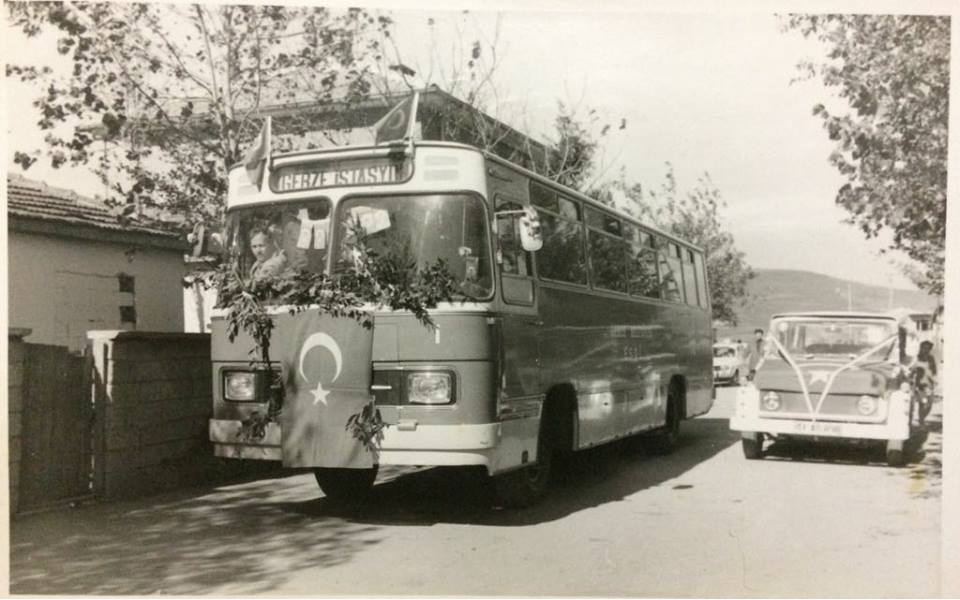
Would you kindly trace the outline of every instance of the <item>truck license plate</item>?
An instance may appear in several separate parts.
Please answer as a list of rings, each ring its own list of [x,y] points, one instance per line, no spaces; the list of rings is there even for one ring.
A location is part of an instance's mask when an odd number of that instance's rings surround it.
[[[801,422],[794,422],[794,430],[796,433],[811,434],[818,434],[842,436],[844,433],[844,426],[840,423]]]

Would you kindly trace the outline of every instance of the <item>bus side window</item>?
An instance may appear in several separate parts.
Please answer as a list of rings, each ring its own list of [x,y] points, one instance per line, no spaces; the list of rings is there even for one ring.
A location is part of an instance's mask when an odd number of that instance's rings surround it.
[[[558,217],[541,210],[540,215],[544,238],[543,248],[538,252],[536,258],[540,277],[560,281],[584,285],[587,283],[585,257],[583,245],[583,226],[579,223]]]
[[[501,266],[501,273],[524,276],[533,276],[531,253],[524,251],[521,246],[519,226],[519,220],[517,215],[502,215],[497,218],[497,232],[502,261]]]
[[[686,303],[691,306],[697,306],[697,284],[695,275],[694,256],[693,251],[687,248],[680,248],[682,260],[682,270]]]
[[[703,255],[699,253],[694,253],[694,263],[697,281],[698,305],[703,308],[708,308],[707,279],[704,266],[704,259]]]
[[[637,230],[633,237],[630,250],[631,259],[628,263],[628,278],[630,283],[629,290],[632,295],[656,299],[660,299],[660,289],[658,276],[656,252],[654,248],[654,239],[649,233]]]
[[[591,280],[595,288],[626,293],[627,289],[626,268],[627,254],[627,246],[621,237],[621,228],[619,220],[594,209],[587,208],[586,213],[588,228],[588,245]]]
[[[673,302],[683,302],[683,295],[680,280],[681,276],[680,269],[679,249],[675,243],[658,240],[658,259],[660,275],[661,298]]]
[[[498,249],[500,256],[501,291],[504,301],[510,304],[532,305],[534,303],[532,253],[523,250],[520,238],[519,215],[499,215],[496,222]],[[522,205],[512,202],[501,202],[497,200],[497,210],[519,210]]]

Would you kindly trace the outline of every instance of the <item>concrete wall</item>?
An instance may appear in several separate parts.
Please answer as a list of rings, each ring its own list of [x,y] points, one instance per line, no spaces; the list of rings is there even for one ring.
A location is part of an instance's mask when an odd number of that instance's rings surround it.
[[[28,334],[30,330],[11,330],[8,335],[8,365],[7,379],[8,417],[8,450],[9,504],[10,514],[15,514],[18,508],[22,449],[22,432],[24,359],[23,336]]]
[[[215,458],[208,437],[208,420],[212,414],[211,385],[210,338],[208,334],[170,334],[147,332],[96,331],[89,334],[94,359],[97,418],[102,427],[95,439],[95,492],[104,499],[129,497],[194,485],[244,474],[279,469],[279,463],[260,463]]]
[[[182,251],[147,247],[10,231],[8,239],[9,323],[11,327],[32,328],[30,342],[66,346],[75,352],[85,347],[87,330],[108,329],[135,329],[143,331],[183,332],[183,289],[181,283],[185,270]],[[135,305],[137,321],[135,325],[121,323],[119,305]],[[135,277],[135,293],[119,292],[118,277],[121,273]]]

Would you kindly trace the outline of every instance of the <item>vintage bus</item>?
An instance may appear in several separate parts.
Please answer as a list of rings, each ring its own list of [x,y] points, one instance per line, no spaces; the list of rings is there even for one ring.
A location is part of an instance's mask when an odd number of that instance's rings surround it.
[[[240,164],[230,172],[225,244],[238,250],[245,269],[255,260],[247,246],[250,231],[265,224],[277,234],[287,260],[303,269],[333,272],[349,249],[348,221],[360,221],[374,246],[401,242],[423,265],[442,257],[471,299],[442,304],[431,312],[437,329],[424,328],[409,312],[378,310],[374,315],[371,393],[387,427],[379,446],[378,465],[477,466],[487,470],[504,505],[526,506],[544,495],[554,457],[644,432],[649,449],[665,453],[675,444],[681,421],[709,411],[713,401],[710,301],[703,250],[489,153],[458,143],[418,141],[414,144],[336,149],[272,156],[263,189],[251,184]],[[256,443],[238,437],[239,423],[254,411],[266,411],[266,390],[249,371],[249,343],[227,341],[221,312],[213,318],[214,415],[209,429],[218,456],[282,461],[281,427],[273,423]],[[317,481],[328,497],[350,497],[371,487],[377,469],[335,469],[316,468]],[[542,247],[536,251],[524,249],[531,206],[539,217]],[[276,349],[286,343],[278,326],[270,345]],[[299,319],[278,306],[277,319]]]

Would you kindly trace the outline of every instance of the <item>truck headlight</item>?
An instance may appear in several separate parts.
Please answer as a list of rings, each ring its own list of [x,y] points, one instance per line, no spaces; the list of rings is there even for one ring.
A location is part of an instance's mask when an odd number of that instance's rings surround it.
[[[770,411],[775,411],[779,410],[781,406],[781,402],[779,394],[776,392],[771,390],[763,393],[762,398],[762,404],[765,410]]]
[[[407,402],[411,404],[427,404],[431,405],[450,404],[453,396],[453,383],[451,374],[446,372],[416,372],[407,375]]]
[[[861,395],[857,403],[857,408],[860,413],[865,416],[868,416],[876,412],[878,405],[878,400],[876,397],[868,395]]]
[[[250,371],[228,371],[224,373],[223,386],[225,399],[235,401],[251,401],[256,399],[257,383],[257,378],[255,373]]]

